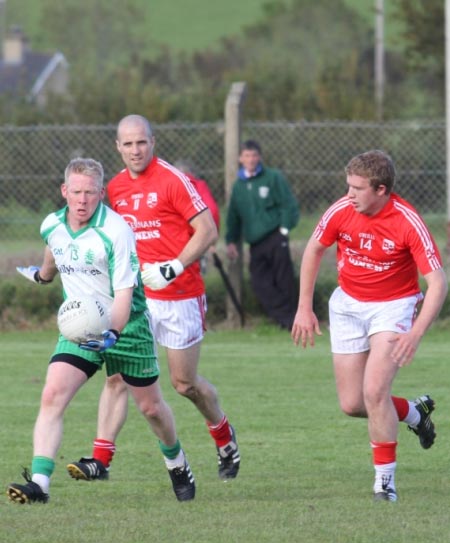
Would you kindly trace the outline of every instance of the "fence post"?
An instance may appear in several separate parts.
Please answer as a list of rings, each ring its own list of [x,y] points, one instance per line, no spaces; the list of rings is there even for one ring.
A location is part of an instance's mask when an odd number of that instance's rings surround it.
[[[447,278],[450,282],[450,0],[445,0],[445,63],[446,67],[445,74],[446,115],[446,189],[447,195],[446,209],[447,227],[446,260],[445,265]]]
[[[241,110],[246,94],[246,82],[236,82],[231,85],[225,104],[225,139],[224,143],[225,161],[225,200],[227,207],[230,199],[233,184],[237,177],[241,131]],[[242,287],[243,273],[242,242],[238,244],[239,258],[233,262],[228,260],[228,273],[231,283],[236,293],[238,300],[242,303]],[[227,294],[226,307],[228,324],[233,327],[237,327],[243,325],[243,320],[232,302],[231,298]]]

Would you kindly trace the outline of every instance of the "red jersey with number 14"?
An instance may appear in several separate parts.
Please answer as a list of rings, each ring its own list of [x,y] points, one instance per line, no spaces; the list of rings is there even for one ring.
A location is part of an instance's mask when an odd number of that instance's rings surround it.
[[[107,184],[107,192],[111,207],[128,222],[135,234],[138,256],[142,267],[144,263],[161,262],[177,258],[194,233],[189,221],[207,208],[187,176],[160,158],[154,157],[145,170],[135,180],[130,176],[128,170],[124,169]],[[205,290],[198,261],[186,268],[183,273],[164,289],[155,291],[145,287],[146,296],[153,299],[166,300],[174,300],[191,298],[203,295]]]
[[[325,246],[330,246],[337,241],[337,258],[338,280],[341,287],[347,294],[361,301],[389,301],[420,293],[418,270],[423,275],[443,267],[438,248],[427,227],[413,206],[395,194],[391,194],[390,199],[380,212],[373,216],[368,216],[356,211],[347,196],[334,203],[323,215],[313,234],[316,239]]]

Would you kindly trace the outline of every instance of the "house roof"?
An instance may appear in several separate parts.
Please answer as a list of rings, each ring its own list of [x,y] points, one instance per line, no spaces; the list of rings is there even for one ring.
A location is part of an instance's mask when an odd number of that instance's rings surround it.
[[[65,58],[62,53],[48,54],[35,52],[28,50],[24,50],[22,62],[18,63],[9,63],[0,59],[0,94],[20,94],[33,96],[39,93],[46,80],[60,63],[66,64]]]

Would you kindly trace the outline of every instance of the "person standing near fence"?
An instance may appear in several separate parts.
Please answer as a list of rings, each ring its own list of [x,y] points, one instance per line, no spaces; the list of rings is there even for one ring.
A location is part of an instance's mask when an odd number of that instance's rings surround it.
[[[102,339],[88,340],[78,345],[67,340],[60,335],[49,364],[39,412],[34,429],[32,469],[23,472],[26,483],[11,483],[7,489],[7,496],[16,503],[48,502],[51,476],[55,468],[56,455],[62,438],[64,412],[79,389],[105,364],[108,375],[121,375],[136,404],[157,437],[169,472],[175,494],[180,501],[192,500],[195,495],[195,482],[176,433],[174,420],[170,408],[163,399],[158,379],[159,371],[139,269],[134,237],[124,219],[104,205],[103,167],[99,162],[88,158],[72,159],[66,168],[62,194],[68,203],[66,207],[47,216],[41,226],[41,234],[47,245],[42,266],[18,268],[19,272],[34,283],[43,284],[51,282],[56,274],[60,273],[65,297],[92,296],[111,308],[111,329],[104,331]]]
[[[142,277],[154,335],[157,342],[166,348],[171,383],[177,392],[192,402],[204,418],[216,446],[219,476],[223,481],[237,477],[240,464],[240,457],[234,429],[220,406],[215,387],[197,373],[200,351],[205,328],[206,298],[198,260],[217,238],[217,230],[210,212],[189,180],[184,174],[154,154],[155,141],[150,123],[141,115],[128,115],[119,122],[117,129],[117,148],[126,167],[108,183],[107,192],[112,207],[127,220],[135,235],[138,255],[142,268]],[[96,480],[109,467],[115,452],[115,441],[126,419],[128,399],[126,387],[120,377],[114,376],[107,379],[100,398],[97,436],[94,441],[92,459],[68,464],[69,473],[76,479]]]
[[[314,334],[321,335],[319,323],[313,309],[313,295],[320,264],[326,249],[337,243],[338,286],[329,301],[331,347],[338,395],[341,408],[347,415],[368,418],[368,428],[375,472],[374,500],[397,501],[395,480],[398,421],[404,421],[417,434],[423,448],[432,447],[436,434],[430,415],[434,408],[434,402],[427,394],[412,401],[392,396],[392,384],[399,369],[411,363],[423,336],[439,313],[447,293],[448,285],[437,246],[427,227],[417,212],[409,203],[393,192],[395,171],[392,159],[382,151],[372,150],[352,158],[346,167],[347,195],[335,202],[323,215],[306,246],[301,264],[299,304],[291,335],[296,344],[314,346]],[[419,290],[418,271],[423,275],[427,285],[425,297]],[[417,315],[418,303],[424,303]]]
[[[180,159],[174,163],[175,168],[176,168],[185,174],[189,179],[210,211],[218,231],[220,231],[220,209],[212,193],[207,181],[198,177],[195,166],[188,160]]]
[[[186,175],[194,186],[211,213],[218,232],[220,231],[220,209],[207,183],[204,179],[200,179],[195,172],[195,168],[191,162],[187,160],[180,159],[175,162],[174,166]],[[203,254],[200,259],[200,265],[202,276],[207,273],[208,254]],[[208,252],[212,254],[216,249],[215,244],[210,246],[210,247]]]
[[[238,173],[238,178],[233,187],[228,209],[226,223],[227,257],[234,261],[238,256],[237,244],[242,237],[250,244],[250,272],[252,287],[257,298],[267,315],[283,328],[291,330],[296,310],[297,287],[289,247],[289,231],[297,225],[299,218],[299,210],[297,201],[289,186],[288,182],[279,170],[266,167],[262,162],[262,156],[260,144],[253,140],[248,140],[242,144],[239,158],[241,166]]]

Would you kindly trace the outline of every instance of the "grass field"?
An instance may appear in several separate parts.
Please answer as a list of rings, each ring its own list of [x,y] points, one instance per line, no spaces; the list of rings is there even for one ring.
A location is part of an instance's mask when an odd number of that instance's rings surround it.
[[[196,477],[197,495],[193,502],[179,504],[174,497],[156,443],[135,408],[130,409],[129,419],[120,437],[110,481],[89,483],[72,481],[65,471],[66,463],[90,452],[90,443],[95,431],[96,406],[103,376],[94,377],[80,393],[67,412],[64,437],[52,483],[50,503],[21,506],[0,498],[0,540],[18,543],[141,543],[147,540],[162,542],[243,542],[371,543],[384,542],[426,543],[450,541],[448,519],[450,426],[448,418],[448,331],[435,329],[425,338],[413,365],[400,371],[394,392],[411,398],[424,392],[432,394],[438,405],[435,418],[438,434],[437,443],[430,451],[421,450],[416,437],[401,424],[399,439],[397,485],[400,502],[373,504],[371,490],[373,475],[365,422],[348,418],[338,412],[326,332],[313,350],[302,351],[293,347],[287,334],[267,325],[247,331],[210,331],[204,343],[201,372],[218,387],[223,407],[236,427],[241,450],[242,468],[236,481],[224,484],[217,477],[214,447],[198,414],[185,400],[177,396],[168,384],[165,360],[161,360],[163,390],[176,415],[179,434]],[[22,466],[30,466],[32,430],[54,333],[4,333],[0,336],[2,392],[0,398],[0,476],[4,489],[11,481],[19,481]]]
[[[176,51],[192,52],[217,45],[221,38],[233,36],[239,33],[243,27],[256,23],[263,17],[263,5],[268,4],[268,0],[229,0],[225,3],[221,0],[152,0],[139,0],[146,15],[145,24],[140,27],[144,30],[142,37],[146,46],[151,48],[155,43],[163,44]],[[31,40],[44,49],[54,44],[48,44],[42,30],[41,14],[42,4],[33,0],[8,0],[6,8],[8,25],[20,25]],[[398,48],[398,24],[392,17],[393,3],[385,1],[385,27],[386,45]],[[369,24],[373,25],[375,0],[345,0],[346,4],[360,13]]]
[[[229,0],[225,3],[218,0],[172,0],[168,2],[164,0],[139,0],[145,17],[145,31],[142,35],[145,45],[150,46],[156,43],[168,45],[172,50],[191,52],[212,46],[223,37],[237,34],[245,26],[253,23],[260,19],[263,13],[263,6],[268,0]],[[39,29],[42,6],[34,0],[16,0],[8,2],[7,13],[10,24],[20,24],[31,39],[35,38],[40,35],[41,46],[48,47],[45,43],[45,37]],[[144,28],[139,21],[135,28]]]

